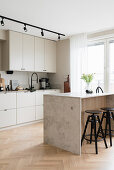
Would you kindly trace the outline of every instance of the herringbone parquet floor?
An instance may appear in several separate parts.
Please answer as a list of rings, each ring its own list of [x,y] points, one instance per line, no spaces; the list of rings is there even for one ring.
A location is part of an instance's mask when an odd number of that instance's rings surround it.
[[[104,144],[103,142],[99,142],[99,154],[95,155],[94,144],[85,144],[82,148],[82,156],[78,156],[73,154],[54,147],[43,144],[43,123],[36,123],[38,124],[34,124],[16,128],[8,130],[2,131],[0,131],[0,170],[114,170],[114,138],[113,141],[113,147],[106,149],[104,148]],[[109,145],[109,140],[108,143]]]

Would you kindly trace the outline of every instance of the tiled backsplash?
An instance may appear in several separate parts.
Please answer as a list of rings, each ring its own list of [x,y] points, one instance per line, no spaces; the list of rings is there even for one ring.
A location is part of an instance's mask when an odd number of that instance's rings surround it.
[[[13,80],[18,80],[19,84],[20,85],[25,88],[27,87],[28,88],[30,84],[31,76],[32,72],[16,72],[16,71],[12,73],[14,74],[6,74],[6,72],[4,71],[0,71],[1,77],[5,79],[5,85],[9,84],[8,83],[8,81]],[[38,78],[47,77],[47,73],[36,73],[38,74]]]

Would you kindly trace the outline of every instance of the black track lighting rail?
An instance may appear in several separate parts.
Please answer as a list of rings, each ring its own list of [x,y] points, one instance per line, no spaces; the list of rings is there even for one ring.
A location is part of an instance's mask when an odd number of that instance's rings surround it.
[[[66,35],[58,32],[57,32],[47,29],[40,27],[27,23],[14,19],[10,18],[0,15],[0,16],[2,19],[3,20],[4,19],[18,23],[25,25],[23,26],[28,26],[39,29],[42,31],[50,32],[54,34],[57,34],[60,38],[60,36],[64,36]]]

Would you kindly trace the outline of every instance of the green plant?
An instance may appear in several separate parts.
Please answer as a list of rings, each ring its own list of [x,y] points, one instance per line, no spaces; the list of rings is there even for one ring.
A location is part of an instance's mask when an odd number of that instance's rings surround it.
[[[92,81],[94,77],[94,73],[90,74],[82,74],[81,79],[83,80],[88,84]]]

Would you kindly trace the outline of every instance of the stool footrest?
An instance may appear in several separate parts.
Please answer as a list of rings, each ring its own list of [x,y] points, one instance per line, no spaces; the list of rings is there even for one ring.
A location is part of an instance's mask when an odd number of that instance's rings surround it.
[[[90,138],[91,134],[86,134],[88,135],[85,135],[84,139],[90,142],[90,141],[95,142],[95,141],[96,140],[92,139],[91,140],[87,138],[89,136]],[[97,141],[97,142],[102,141],[103,141],[104,138],[102,136],[98,135]],[[100,137],[102,139],[98,139]],[[94,136],[94,134],[91,135]]]

